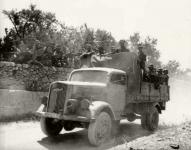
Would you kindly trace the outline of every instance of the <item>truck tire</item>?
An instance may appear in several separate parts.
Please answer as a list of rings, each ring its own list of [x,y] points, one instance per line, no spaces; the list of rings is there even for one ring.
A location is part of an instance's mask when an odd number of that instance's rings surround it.
[[[141,115],[141,125],[143,129],[147,129],[147,123],[146,125],[147,120],[146,117],[147,117],[146,113],[145,113]]]
[[[63,126],[62,126],[61,122],[52,118],[49,118],[41,117],[40,121],[41,129],[45,135],[46,134],[48,136],[53,137],[58,135],[62,129]]]
[[[118,135],[117,134],[119,133],[120,127],[120,120],[113,120],[112,127],[112,132],[111,130],[112,136]]]
[[[159,119],[159,115],[158,111],[156,107],[151,107],[150,112],[147,113],[146,120],[146,127],[149,131],[153,131],[157,129],[158,127]]]
[[[95,122],[90,123],[88,129],[88,138],[90,143],[95,146],[99,146],[100,145],[108,139],[109,139],[109,138],[111,134],[112,124],[112,120],[110,116],[107,112],[101,112],[97,118],[96,118]]]

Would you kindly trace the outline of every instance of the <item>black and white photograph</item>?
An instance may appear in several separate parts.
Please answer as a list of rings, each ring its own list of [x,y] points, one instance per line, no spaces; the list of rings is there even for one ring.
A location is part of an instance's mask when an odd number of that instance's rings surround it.
[[[191,150],[191,0],[186,0],[0,0],[0,150]]]

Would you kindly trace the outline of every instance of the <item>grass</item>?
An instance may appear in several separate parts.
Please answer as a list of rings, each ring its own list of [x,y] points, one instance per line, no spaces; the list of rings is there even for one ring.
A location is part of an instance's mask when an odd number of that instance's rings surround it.
[[[171,123],[173,124],[169,124],[162,122],[164,123],[159,124],[158,129],[158,130],[171,128],[175,127],[179,126],[178,125]]]

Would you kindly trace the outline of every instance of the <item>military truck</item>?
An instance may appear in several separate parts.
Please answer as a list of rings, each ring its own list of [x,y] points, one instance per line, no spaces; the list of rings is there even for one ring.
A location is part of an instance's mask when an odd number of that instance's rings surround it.
[[[72,71],[67,81],[57,81],[50,84],[49,93],[48,97],[43,97],[41,100],[41,105],[37,111],[37,112],[41,117],[41,130],[48,136],[57,136],[63,128],[67,131],[70,131],[77,127],[87,128],[88,132],[88,137],[89,141],[92,145],[99,146],[110,137],[120,120],[125,119],[131,122],[137,119],[141,119],[141,124],[144,129],[153,131],[157,129],[159,120],[159,116],[166,107],[166,102],[169,101],[169,86],[166,80],[167,78],[161,75],[157,75],[153,76],[148,74],[146,80],[140,67],[138,57],[134,52],[122,52],[109,55],[107,57],[93,56],[85,61],[86,63],[92,65],[85,68],[76,69]],[[159,79],[156,84],[149,80],[149,77]]]

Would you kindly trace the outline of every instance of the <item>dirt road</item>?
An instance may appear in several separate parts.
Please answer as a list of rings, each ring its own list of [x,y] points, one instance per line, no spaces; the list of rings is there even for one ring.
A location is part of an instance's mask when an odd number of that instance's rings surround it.
[[[5,125],[1,124],[0,127],[0,150],[80,150],[99,149],[103,150],[104,149],[108,149],[117,145],[119,145],[123,144],[126,140],[130,141],[135,139],[139,137],[146,136],[150,134],[148,131],[142,129],[139,123],[129,123],[126,121],[122,121],[120,125],[119,136],[116,138],[111,139],[109,142],[98,148],[93,147],[88,143],[87,134],[87,130],[77,129],[71,132],[68,132],[62,131],[60,135],[55,139],[51,139],[45,136],[41,131],[39,122],[25,122],[7,124]]]

